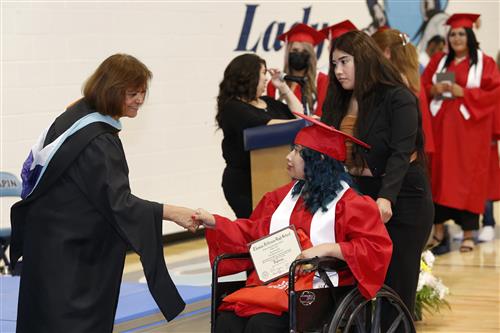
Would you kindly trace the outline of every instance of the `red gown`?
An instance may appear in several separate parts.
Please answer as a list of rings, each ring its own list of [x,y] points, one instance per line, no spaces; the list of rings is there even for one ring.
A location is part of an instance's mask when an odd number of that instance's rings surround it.
[[[421,81],[421,86],[418,98],[419,98],[419,102],[422,118],[422,127],[424,134],[424,150],[428,155],[432,154],[435,150],[434,138],[432,131],[431,114],[429,110],[428,100],[426,92]]]
[[[328,86],[329,80],[327,75],[318,71],[316,80],[317,98],[314,114],[321,117],[323,104],[326,97]],[[267,88],[267,95],[276,99],[278,98],[278,95],[276,89],[272,83],[273,82],[269,82]],[[300,86],[296,85],[294,92],[295,96],[301,101],[302,96]]]
[[[500,94],[500,75],[494,61],[491,57],[483,55],[483,69],[479,88],[464,88],[464,96],[459,98],[445,99],[438,113],[432,117],[432,125],[435,148],[431,161],[431,180],[433,199],[435,203],[460,210],[466,210],[474,213],[482,214],[488,194],[488,180],[491,146],[493,115],[498,108],[498,98]],[[422,81],[428,97],[433,84],[432,78],[437,69],[439,63],[444,54],[439,53],[432,57],[422,76]],[[455,73],[455,82],[462,87],[466,87],[469,70],[469,59],[467,58],[458,64],[452,63],[447,70]],[[466,120],[460,111],[462,103],[470,114],[470,118]]]
[[[341,251],[349,267],[349,271],[339,272],[339,285],[348,285],[353,283],[354,278],[360,291],[366,298],[372,298],[383,284],[392,253],[392,243],[384,225],[381,220],[377,206],[371,198],[357,194],[353,189],[347,189],[334,208],[335,217],[330,220],[334,225],[336,243],[340,245]],[[215,214],[216,229],[206,229],[206,237],[209,248],[209,255],[212,265],[216,256],[223,253],[248,253],[248,243],[260,238],[269,234],[272,216],[280,204],[287,195],[294,183],[293,182],[268,193],[261,200],[249,219],[238,219],[233,221]],[[225,310],[230,310],[243,317],[249,316],[263,312],[279,315],[288,309],[287,298],[287,291],[283,289],[261,287],[259,292],[265,293],[266,297],[256,297],[257,291],[255,286],[263,286],[254,270],[248,278],[246,284],[253,288],[243,288],[240,297],[226,298],[221,308]],[[314,216],[304,208],[304,201],[300,197],[292,210],[289,222],[295,226],[303,249],[311,247],[310,234],[311,221]],[[246,269],[241,263],[225,262],[229,265],[220,267],[220,273],[224,275],[231,274]],[[273,284],[287,285],[287,276]]]
[[[499,107],[493,117],[494,121],[493,128],[493,136],[491,144],[490,171],[488,185],[489,183],[488,194],[488,199],[494,201],[500,200],[500,164],[498,146],[498,140],[500,140],[500,99],[499,102]]]

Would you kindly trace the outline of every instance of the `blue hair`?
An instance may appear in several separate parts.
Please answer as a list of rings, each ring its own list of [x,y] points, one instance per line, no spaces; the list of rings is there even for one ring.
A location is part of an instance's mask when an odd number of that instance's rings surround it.
[[[305,147],[299,152],[304,161],[304,179],[297,182],[292,191],[292,197],[300,193],[304,200],[306,208],[313,214],[321,208],[323,212],[327,211],[327,205],[335,199],[342,189],[341,181],[346,182],[349,186],[353,187],[353,181],[351,177],[347,172],[343,163],[328,156],[311,149]]]

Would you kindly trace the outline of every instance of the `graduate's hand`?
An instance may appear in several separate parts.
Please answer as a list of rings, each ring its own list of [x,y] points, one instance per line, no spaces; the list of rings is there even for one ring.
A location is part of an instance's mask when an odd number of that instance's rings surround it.
[[[296,259],[308,259],[318,257],[327,257],[325,256],[333,257],[344,260],[344,258],[340,249],[340,245],[336,243],[323,243],[304,250],[301,253]],[[309,273],[313,269],[313,265],[309,264],[301,265],[296,272],[301,275]]]
[[[387,199],[383,198],[379,198],[376,200],[377,206],[378,206],[383,223],[387,223],[391,218],[392,216],[392,211],[391,202]]]
[[[451,89],[451,84],[447,82],[439,82],[432,86],[431,91],[431,95],[435,96],[440,95],[441,95],[445,92],[449,92]]]
[[[192,215],[193,215],[195,211],[189,208],[177,206],[167,204],[163,204],[163,220],[169,220],[174,222],[180,226],[194,233],[198,229],[199,225],[196,221],[192,219]]]
[[[450,91],[454,97],[463,97],[464,95],[464,90],[461,86],[456,83],[454,83],[451,87]]]
[[[197,208],[192,216],[192,219],[203,225],[205,228],[209,228],[211,229],[215,228],[215,217],[207,211],[201,208]]]

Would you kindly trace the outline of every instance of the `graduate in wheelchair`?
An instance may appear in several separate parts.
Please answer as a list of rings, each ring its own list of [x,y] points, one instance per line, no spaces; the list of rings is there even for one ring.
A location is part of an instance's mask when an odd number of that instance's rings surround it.
[[[402,308],[402,317],[392,330],[403,327],[403,331],[414,332],[411,317],[397,296],[389,290],[381,290],[392,252],[392,243],[380,216],[376,203],[370,197],[361,195],[351,188],[352,181],[343,164],[346,154],[345,139],[366,147],[365,143],[314,120],[312,125],[301,129],[296,136],[291,152],[286,156],[287,170],[293,181],[265,195],[254,210],[250,218],[232,221],[219,215],[213,215],[202,209],[196,210],[195,219],[207,228],[206,236],[211,264],[215,261],[212,302],[212,332],[335,332],[339,330],[346,332],[379,331],[380,306],[370,304],[378,292],[390,294],[389,300]],[[248,258],[248,243],[279,230],[290,225],[294,226],[303,251],[292,265],[289,275],[266,284],[262,283],[248,259],[243,261],[236,258]],[[233,292],[217,289],[217,277],[247,270],[249,274],[243,287]],[[243,253],[243,255],[228,256],[229,260],[220,261],[216,257],[225,253]],[[315,293],[322,287],[327,294]],[[333,262],[346,262],[343,268]],[[325,303],[317,302],[322,298]],[[337,288],[324,289],[329,286]]]

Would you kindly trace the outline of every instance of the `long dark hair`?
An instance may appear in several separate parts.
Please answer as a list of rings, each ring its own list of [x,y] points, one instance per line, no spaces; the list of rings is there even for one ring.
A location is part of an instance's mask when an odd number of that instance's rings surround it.
[[[380,92],[388,87],[405,86],[400,74],[397,70],[384,56],[380,49],[371,37],[360,31],[351,31],[334,40],[330,53],[330,60],[331,62],[333,51],[337,49],[354,56],[355,72],[355,82],[353,90],[345,90],[335,76],[335,66],[330,63],[329,78],[329,87],[323,110],[322,121],[339,128],[340,123],[346,114],[352,95],[358,101],[358,119],[354,134],[357,135],[364,127],[367,113],[372,111],[376,102],[378,102],[381,96]]]
[[[336,198],[342,189],[341,181],[345,181],[348,185],[352,186],[353,182],[351,177],[346,170],[342,163],[328,156],[311,149],[305,147],[299,152],[304,161],[304,175],[305,180],[301,180],[297,183],[292,191],[292,195],[296,195],[300,193],[304,200],[306,208],[313,214],[319,209],[325,212],[329,203]]]
[[[469,53],[469,63],[471,67],[476,64],[478,60],[478,54],[477,50],[479,49],[479,43],[476,38],[475,34],[471,28],[464,28],[466,33],[467,41],[467,45]],[[455,58],[455,52],[451,46],[449,39],[452,29],[449,30],[447,37],[447,42],[449,46],[449,51],[445,63],[445,68],[447,68]]]
[[[233,59],[226,68],[224,72],[224,76],[219,86],[219,93],[217,97],[217,113],[215,118],[218,126],[220,127],[221,119],[221,114],[224,107],[225,103],[232,99],[240,99],[246,101],[251,101],[256,98],[257,88],[260,76],[261,65],[262,66],[266,67],[266,61],[255,54],[243,54]]]

